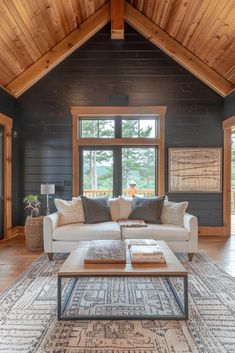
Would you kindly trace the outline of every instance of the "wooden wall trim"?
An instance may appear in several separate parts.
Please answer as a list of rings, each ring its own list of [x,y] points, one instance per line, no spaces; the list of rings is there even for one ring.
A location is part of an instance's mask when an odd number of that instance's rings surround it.
[[[117,40],[124,39],[124,0],[111,0],[111,39]]]
[[[25,231],[24,226],[15,226],[10,229],[9,229],[8,233],[8,237],[1,240],[0,239],[0,244],[1,244],[8,241],[8,240],[13,238],[19,235],[25,235]]]
[[[105,116],[117,114],[126,115],[140,114],[138,115],[161,115],[165,116],[167,107],[165,106],[83,106],[79,107],[75,106],[72,106],[71,109],[72,115],[78,116],[85,116],[94,115],[96,116],[101,115]]]
[[[87,20],[56,45],[15,79],[6,86],[6,89],[10,91],[15,97],[19,97],[22,94],[35,83],[46,74],[53,68],[88,40],[92,36],[110,21],[110,3],[108,3],[96,12]]]
[[[157,177],[158,195],[165,195],[165,157],[164,159],[165,151],[165,124],[166,106],[103,106],[85,106],[81,107],[71,107],[72,120],[73,132],[72,130],[73,142],[73,190],[73,196],[79,196],[79,145],[91,145],[94,140],[88,139],[78,139],[79,133],[78,131],[79,127],[78,121],[79,117],[92,115],[93,117],[101,115],[103,116],[114,115],[146,115],[159,115],[160,133],[160,139],[152,139],[150,141],[141,141],[142,145],[143,142],[147,145],[155,145],[159,147],[159,163]],[[135,144],[134,139],[117,139],[105,139],[105,146],[106,144],[114,144],[115,140],[119,144],[124,144],[131,145]],[[102,146],[104,141],[101,141]],[[135,142],[139,145],[139,143]]]
[[[230,93],[234,89],[233,85],[222,76],[211,68],[196,56],[170,36],[140,12],[127,2],[125,4],[125,20],[133,27],[145,37],[161,49],[168,55],[183,66],[188,70],[211,88],[224,97]]]
[[[223,129],[230,129],[234,127],[235,127],[235,115],[234,115],[229,118],[223,121]]]
[[[4,238],[8,238],[8,233],[12,225],[12,128],[13,124],[12,119],[1,113],[0,114],[0,124],[4,126]]]
[[[77,112],[76,108],[71,110],[72,114],[72,135],[73,147],[72,166],[72,172],[73,170],[72,179],[72,187],[73,185],[72,194],[76,198],[79,194],[79,183],[80,185],[79,178],[79,151],[78,138],[79,134],[78,132],[79,124],[77,124],[78,118]]]
[[[200,226],[198,232],[199,236],[224,236],[226,235],[226,231],[225,227],[212,227]]]
[[[232,130],[235,126],[235,116],[231,116],[231,117],[227,119],[223,122],[223,126],[224,134],[223,132],[224,147],[224,151],[223,186],[223,222],[225,229],[225,235],[230,237],[231,233],[231,174],[232,152],[231,144],[232,144],[231,138],[232,134]]]

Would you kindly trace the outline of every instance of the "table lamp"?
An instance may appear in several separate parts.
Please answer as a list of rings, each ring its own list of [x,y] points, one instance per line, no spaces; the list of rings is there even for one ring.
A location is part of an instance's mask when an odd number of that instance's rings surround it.
[[[55,194],[55,184],[41,184],[41,194],[43,195],[47,195],[47,210],[46,215],[49,215],[50,214],[49,207],[49,195],[54,194]]]

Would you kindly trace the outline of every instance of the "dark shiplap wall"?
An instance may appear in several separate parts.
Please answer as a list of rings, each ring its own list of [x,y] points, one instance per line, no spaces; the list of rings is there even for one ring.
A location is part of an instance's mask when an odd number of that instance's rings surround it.
[[[109,105],[114,96],[119,96],[119,105],[123,94],[123,104],[126,104],[126,95],[129,105],[168,105],[166,124],[166,157],[168,147],[179,146],[222,146],[222,136],[221,121],[223,117],[223,99],[128,26],[126,26],[125,41],[111,41],[109,25],[102,30],[18,99],[18,108],[17,115],[20,120],[21,128],[19,137],[21,152],[20,166],[21,170],[21,199],[26,193],[39,193],[40,183],[47,182],[56,183],[57,196],[70,199],[72,191],[72,132],[70,106],[89,105]],[[213,226],[222,226],[222,194],[172,194],[168,197],[173,200],[190,200],[190,211],[198,216],[200,225]],[[21,223],[24,223],[24,211],[21,215]],[[166,181],[167,179],[167,157],[166,159]]]
[[[225,96],[224,103],[224,117],[225,119],[229,118],[234,115],[235,115],[235,92],[232,93],[226,97]]]
[[[9,117],[14,118],[15,114],[15,105],[16,99],[9,94],[4,90],[1,87],[0,90],[0,113],[4,114]]]

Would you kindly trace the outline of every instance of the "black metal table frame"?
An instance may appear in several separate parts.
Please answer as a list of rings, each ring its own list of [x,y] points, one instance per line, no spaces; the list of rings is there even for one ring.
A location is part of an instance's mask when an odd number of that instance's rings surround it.
[[[79,277],[98,277],[94,275],[90,276],[85,275],[81,276],[77,275],[58,275],[58,285],[57,292],[58,290],[57,303],[57,316],[58,320],[188,320],[188,275],[163,275],[159,274],[157,275],[152,275],[149,277],[161,277],[166,279],[177,303],[179,308],[180,308],[181,314],[164,314],[158,315],[156,314],[146,315],[92,315],[72,316],[64,315],[65,310],[76,283]],[[66,297],[62,300],[62,278],[74,278],[74,280],[65,296]],[[181,300],[180,296],[170,278],[183,278],[183,297]],[[121,277],[123,276],[107,275],[99,275],[99,277]],[[143,275],[133,276],[124,276],[127,277],[144,277]]]

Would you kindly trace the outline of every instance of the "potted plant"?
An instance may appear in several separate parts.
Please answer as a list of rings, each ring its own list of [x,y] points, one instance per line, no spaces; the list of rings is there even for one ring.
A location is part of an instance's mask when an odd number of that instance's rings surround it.
[[[27,208],[31,210],[31,216],[33,217],[37,217],[39,216],[39,212],[40,204],[41,204],[39,200],[39,196],[37,195],[28,195],[24,198],[23,202],[26,204],[26,208],[25,206],[26,210]]]

